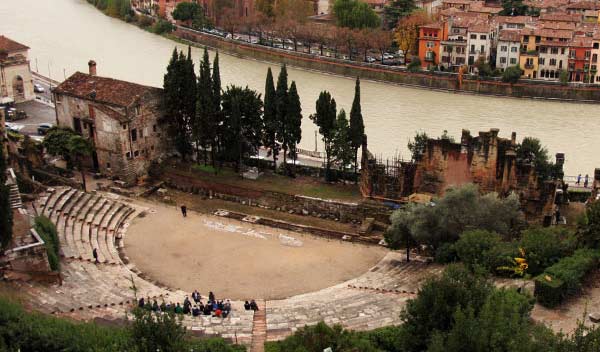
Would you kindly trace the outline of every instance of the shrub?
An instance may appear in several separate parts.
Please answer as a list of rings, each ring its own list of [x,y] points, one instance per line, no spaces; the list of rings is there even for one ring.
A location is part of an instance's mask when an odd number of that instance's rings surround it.
[[[487,269],[491,269],[490,265],[489,254],[490,250],[499,244],[501,240],[500,236],[496,233],[483,230],[474,230],[470,231],[467,231],[461,234],[460,238],[455,244],[456,252],[460,260],[466,265],[471,268],[479,265]]]
[[[458,257],[456,248],[454,243],[447,243],[449,242],[441,244],[437,249],[435,253],[435,261],[441,264],[445,264],[457,261]]]
[[[525,230],[522,234],[522,238],[520,242],[520,247],[524,250],[528,265],[528,273],[532,275],[538,275],[546,268],[558,262],[563,257],[572,253],[574,242],[569,240],[572,236],[567,229],[558,227],[550,228],[533,228]]]
[[[589,205],[582,219],[580,227],[581,239],[584,245],[594,248],[600,248],[600,201],[596,201]]]
[[[500,276],[510,274],[511,276],[514,272],[503,270],[499,270],[499,268],[507,267],[511,267],[515,265],[514,258],[519,257],[520,255],[518,245],[518,243],[513,241],[514,242],[502,242],[498,244],[494,247],[489,250],[487,254],[488,265],[487,266],[493,273]]]
[[[137,17],[137,22],[140,27],[145,28],[152,26],[154,23],[154,22],[150,17],[142,15],[141,15]]]
[[[174,30],[174,26],[168,21],[161,19],[154,24],[152,28],[152,32],[159,34],[169,33],[173,31]]]
[[[35,222],[34,227],[37,232],[45,243],[49,263],[51,270],[56,271],[60,271],[60,242],[55,225],[48,218],[44,216],[39,216],[35,218]]]
[[[569,295],[577,293],[580,289],[585,276],[592,270],[598,266],[598,260],[600,257],[600,253],[592,249],[578,249],[572,256],[563,258],[560,261],[548,268],[541,274],[535,278],[535,294],[539,302],[544,305],[549,307],[553,307],[561,303],[563,299]]]
[[[522,74],[522,72],[519,66],[517,65],[518,66],[513,66],[507,67],[503,73],[502,77],[502,81],[504,82],[513,84],[517,82],[520,78]]]
[[[421,71],[421,60],[417,57],[413,57],[410,63],[408,64],[407,69],[410,72],[417,72]]]

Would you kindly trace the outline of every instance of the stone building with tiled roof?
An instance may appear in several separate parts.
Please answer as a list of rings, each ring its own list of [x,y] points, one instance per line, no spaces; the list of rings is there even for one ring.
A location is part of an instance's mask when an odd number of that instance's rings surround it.
[[[160,124],[162,113],[160,107],[162,89],[137,84],[96,75],[96,62],[89,61],[89,74],[78,72],[71,76],[53,90],[56,106],[57,125],[70,128],[93,141],[95,151],[89,165],[102,174],[133,184],[141,177],[145,176],[152,162],[165,157],[167,150],[167,136]]]
[[[21,102],[31,100],[35,98],[32,77],[29,64],[28,53],[29,47],[14,41],[4,36],[0,35],[0,104],[12,102]]]

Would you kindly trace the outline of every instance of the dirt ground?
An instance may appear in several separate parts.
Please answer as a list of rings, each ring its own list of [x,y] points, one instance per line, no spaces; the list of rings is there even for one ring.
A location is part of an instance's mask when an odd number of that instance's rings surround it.
[[[154,279],[172,288],[177,288],[190,292],[197,288],[204,296],[211,290],[219,297],[244,300],[252,298],[279,299],[328,287],[360,275],[376,264],[387,253],[386,249],[325,239],[316,237],[188,211],[188,218],[183,218],[178,208],[153,203],[145,217],[134,219],[128,228],[125,237],[125,253],[137,268]]]

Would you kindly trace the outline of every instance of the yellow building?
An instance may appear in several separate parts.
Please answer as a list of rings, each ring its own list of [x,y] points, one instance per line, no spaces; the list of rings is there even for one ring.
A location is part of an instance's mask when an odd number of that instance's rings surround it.
[[[539,44],[541,40],[540,36],[536,35],[533,30],[529,31],[526,30],[521,33],[521,51],[519,59],[519,65],[523,73],[522,78],[529,78],[533,79],[537,78],[539,62],[538,57]]]

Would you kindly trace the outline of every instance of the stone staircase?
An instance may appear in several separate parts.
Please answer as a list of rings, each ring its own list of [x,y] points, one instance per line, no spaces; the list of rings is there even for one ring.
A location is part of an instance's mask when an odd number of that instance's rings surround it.
[[[390,325],[400,324],[400,313],[408,300],[415,297],[419,287],[425,279],[433,275],[438,275],[443,270],[442,266],[420,262],[413,262],[407,263],[402,261],[403,254],[391,252],[376,266],[366,273],[356,278],[335,286],[318,291],[292,297],[287,299],[267,302],[267,337],[269,341],[278,340],[291,334],[305,325],[313,325],[323,321],[328,324],[340,324],[346,328],[356,330],[368,330]]]
[[[253,322],[252,339],[251,352],[264,352],[264,345],[266,341],[267,334],[266,315],[266,301],[257,301],[257,303],[259,310],[254,312]]]
[[[7,177],[6,184],[9,188],[9,197],[12,210],[13,209],[21,208],[23,206],[19,189],[17,181],[16,176],[12,168],[8,168],[6,172]]]

